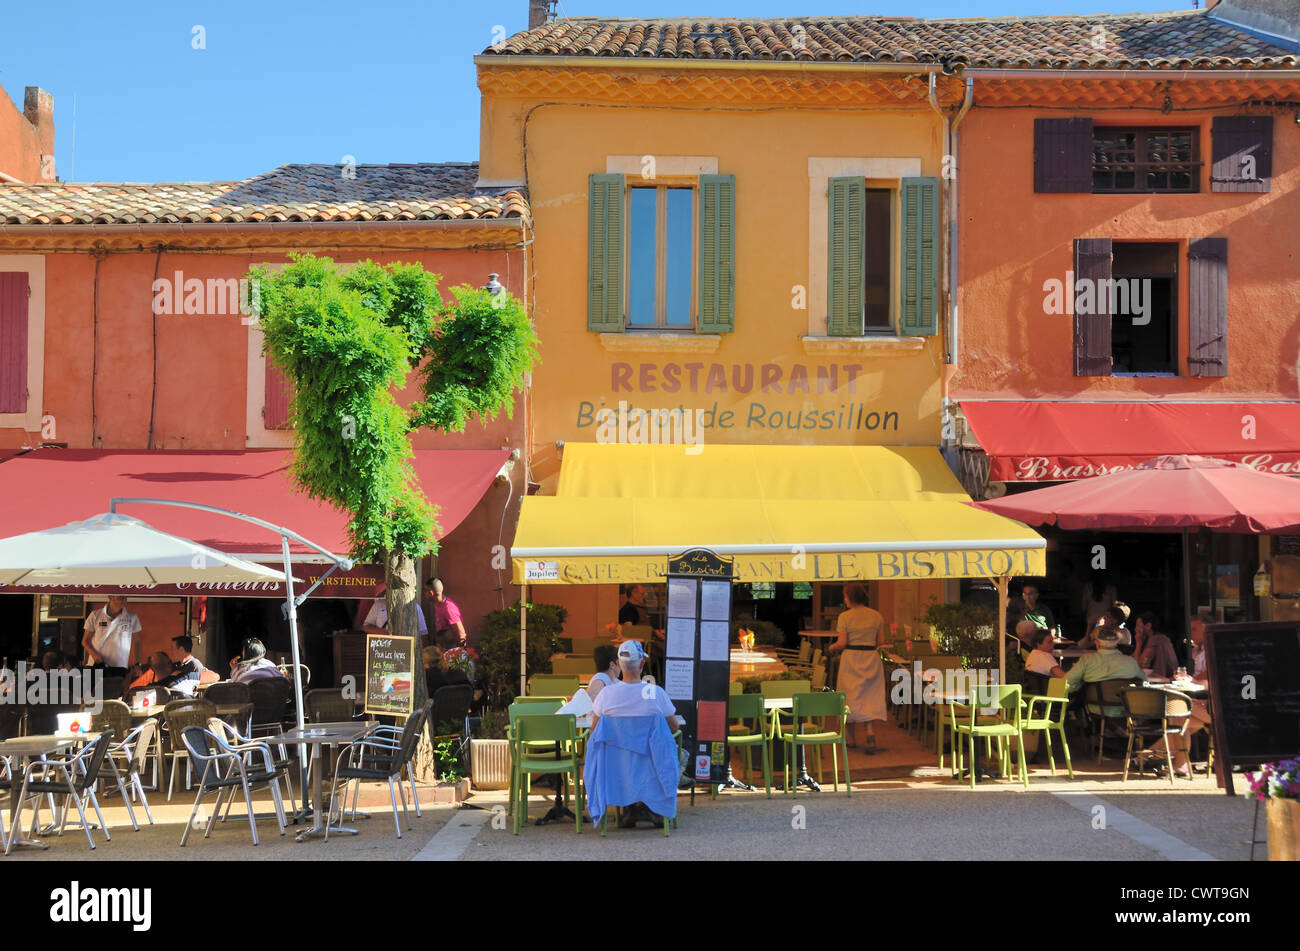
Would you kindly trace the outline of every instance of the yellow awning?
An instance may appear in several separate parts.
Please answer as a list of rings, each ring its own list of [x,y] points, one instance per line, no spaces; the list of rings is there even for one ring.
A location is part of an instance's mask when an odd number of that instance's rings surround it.
[[[1011,520],[970,507],[966,493],[933,447],[771,446],[707,445],[700,447],[566,443],[556,497],[525,497],[512,553],[514,582],[576,584],[654,582],[662,578],[667,557],[698,546],[734,558],[739,581],[822,581],[986,577],[1045,574],[1045,542],[1033,530]]]

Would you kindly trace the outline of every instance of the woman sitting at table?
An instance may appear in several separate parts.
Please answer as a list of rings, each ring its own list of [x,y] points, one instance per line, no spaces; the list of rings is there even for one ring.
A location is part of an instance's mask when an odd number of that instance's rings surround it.
[[[266,659],[264,646],[260,639],[249,638],[244,641],[241,656],[231,660],[231,680],[235,682],[247,683],[251,681],[264,678],[285,676],[278,666]]]
[[[620,672],[617,651],[617,647],[611,644],[602,644],[596,646],[593,651],[593,659],[598,672],[593,676],[586,689],[589,697],[594,700],[605,687],[611,686],[618,681]]]
[[[1041,675],[1045,677],[1066,677],[1065,672],[1054,653],[1055,639],[1048,629],[1036,628],[1026,641],[1031,650],[1025,664],[1026,673]]]
[[[873,722],[886,718],[884,669],[877,647],[884,624],[883,616],[869,607],[866,589],[860,584],[848,584],[844,596],[848,609],[838,616],[836,629],[840,637],[829,647],[828,652],[845,652],[840,662],[838,687],[844,693],[849,712],[850,745],[857,746],[857,724],[864,723],[866,732],[865,752],[875,753],[876,745]]]

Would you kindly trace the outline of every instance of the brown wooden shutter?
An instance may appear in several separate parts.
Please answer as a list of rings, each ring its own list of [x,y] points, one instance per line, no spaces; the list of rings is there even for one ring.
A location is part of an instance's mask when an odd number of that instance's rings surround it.
[[[1225,377],[1227,372],[1227,238],[1211,237],[1191,241],[1189,247],[1189,304],[1190,332],[1188,361],[1190,375],[1194,377]]]
[[[1112,275],[1112,241],[1108,238],[1074,239],[1074,288],[1067,289],[1067,293],[1073,293],[1074,319],[1074,364],[1076,376],[1107,376],[1111,374],[1112,358],[1111,323],[1109,285]],[[1091,313],[1079,313],[1080,292],[1083,280],[1091,283]]]
[[[27,409],[28,323],[29,286],[27,272],[1,272],[0,277],[0,413],[25,413]]]
[[[1093,123],[1092,118],[1070,118],[1066,119],[1036,119],[1034,123],[1034,191],[1042,193],[1087,193],[1093,190],[1092,163],[1092,145]]]
[[[1272,168],[1273,116],[1221,116],[1212,119],[1212,151],[1211,190],[1215,192],[1266,192],[1270,190]]]
[[[294,390],[292,383],[268,353],[265,362],[264,403],[264,427],[269,430],[279,430],[293,428],[290,424],[291,407]]]

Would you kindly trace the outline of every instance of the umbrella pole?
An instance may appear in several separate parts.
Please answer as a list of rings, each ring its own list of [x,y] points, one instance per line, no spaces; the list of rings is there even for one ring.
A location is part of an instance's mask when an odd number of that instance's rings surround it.
[[[1182,576],[1184,609],[1184,637],[1188,636],[1190,629],[1190,622],[1193,615],[1190,558],[1189,530],[1185,526],[1182,531]]]
[[[523,582],[520,589],[520,696],[525,696],[527,692],[527,680],[526,669],[527,665],[526,650],[526,624],[528,584]]]
[[[1004,576],[995,580],[998,594],[998,615],[994,626],[997,633],[999,676],[998,683],[1006,683],[1006,616],[1009,605],[1008,592],[1009,578]]]
[[[297,618],[297,608],[294,592],[294,584],[288,536],[281,534],[284,567],[287,605],[291,644],[291,654],[294,666],[294,685],[296,724],[299,730],[305,729],[304,705],[300,672],[300,657]],[[306,758],[306,747],[299,743],[300,776],[305,777],[307,773]]]

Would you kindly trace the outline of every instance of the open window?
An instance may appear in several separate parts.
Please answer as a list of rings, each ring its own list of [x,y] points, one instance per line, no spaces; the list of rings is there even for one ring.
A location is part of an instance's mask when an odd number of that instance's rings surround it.
[[[1112,373],[1117,374],[1143,374],[1176,375],[1178,371],[1177,320],[1178,250],[1177,243],[1117,242],[1113,244],[1111,330]]]

